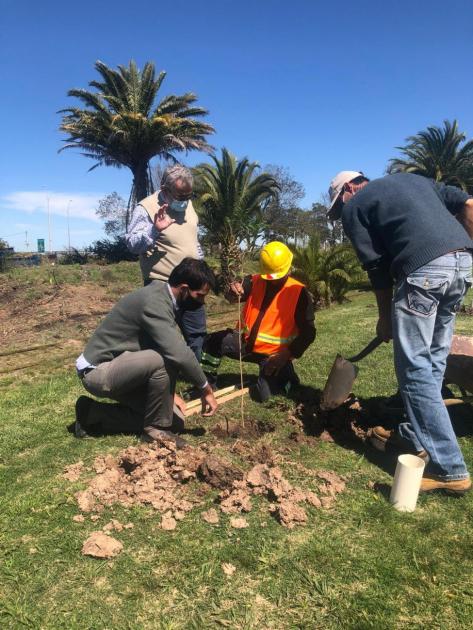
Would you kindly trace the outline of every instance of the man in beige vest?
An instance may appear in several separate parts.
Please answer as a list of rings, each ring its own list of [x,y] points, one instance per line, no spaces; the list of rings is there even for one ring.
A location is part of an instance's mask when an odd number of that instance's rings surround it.
[[[172,270],[186,257],[203,259],[203,254],[198,241],[198,218],[192,204],[193,180],[191,170],[178,164],[166,168],[161,179],[160,190],[139,202],[134,210],[125,239],[131,253],[139,254],[140,264],[145,285],[154,280],[167,281]],[[206,333],[205,307],[194,304],[183,304],[178,315],[178,322],[187,343],[200,361],[202,346]]]

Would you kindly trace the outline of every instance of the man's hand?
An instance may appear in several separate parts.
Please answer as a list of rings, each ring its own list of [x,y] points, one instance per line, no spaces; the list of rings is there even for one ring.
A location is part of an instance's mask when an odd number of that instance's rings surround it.
[[[207,385],[203,392],[201,397],[202,405],[202,415],[206,417],[214,415],[215,411],[217,410],[218,404],[212,389],[210,385]]]
[[[244,295],[244,291],[242,283],[239,281],[235,281],[230,284],[229,289],[225,295],[225,297],[229,302],[234,303],[238,300],[238,296],[243,297]]]
[[[390,316],[379,317],[377,324],[376,329],[377,336],[387,343],[392,340],[392,321]]]
[[[164,204],[158,208],[158,212],[155,214],[154,223],[155,226],[158,231],[162,231],[170,225],[176,221],[167,214],[168,204]]]
[[[184,416],[186,409],[186,404],[184,400],[178,395],[174,393],[174,403],[177,407],[182,413]]]
[[[269,376],[276,375],[284,366],[291,358],[291,354],[288,348],[283,348],[278,352],[269,356],[264,366],[264,374]]]

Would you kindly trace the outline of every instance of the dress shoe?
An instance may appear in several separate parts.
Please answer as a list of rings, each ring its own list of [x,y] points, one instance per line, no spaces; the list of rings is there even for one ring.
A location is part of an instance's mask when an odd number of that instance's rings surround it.
[[[177,449],[181,449],[187,447],[188,443],[182,438],[178,435],[172,431],[167,429],[161,429],[156,427],[150,426],[145,427],[141,436],[141,441],[145,442],[150,443],[157,441],[171,441],[175,443]]]

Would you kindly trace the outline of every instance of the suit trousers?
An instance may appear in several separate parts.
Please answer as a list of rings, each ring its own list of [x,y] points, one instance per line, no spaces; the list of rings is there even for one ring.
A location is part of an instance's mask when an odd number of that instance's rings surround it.
[[[119,405],[112,405],[95,402],[90,413],[93,419],[106,432],[140,432],[147,427],[165,428],[172,426],[173,416],[173,400],[175,385],[175,374],[166,368],[163,358],[157,351],[149,349],[135,352],[125,352],[108,362],[102,363],[84,375],[82,382],[85,389],[94,396],[107,398],[117,401]]]

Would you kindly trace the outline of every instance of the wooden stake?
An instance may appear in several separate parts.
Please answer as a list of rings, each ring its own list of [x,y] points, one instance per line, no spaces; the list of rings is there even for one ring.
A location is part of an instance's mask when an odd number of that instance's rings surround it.
[[[233,385],[216,391],[215,390],[214,395],[217,399],[218,398],[235,390],[235,385]],[[186,404],[186,410],[194,407],[198,407],[201,403],[201,399],[197,398],[190,401]]]
[[[238,293],[238,322],[239,344],[239,356],[240,378],[240,387],[243,391],[243,374],[242,359],[241,336],[241,297]],[[244,400],[242,395],[241,400],[240,408],[241,420],[241,426],[243,427],[245,426],[244,413]],[[228,432],[228,426],[227,428],[227,434]]]
[[[473,401],[473,397],[471,396],[467,396],[463,398],[444,399],[444,403],[447,407],[452,406],[463,404],[471,404]]]
[[[246,395],[249,391],[248,387],[243,389],[237,390],[228,394],[224,395],[219,398],[219,404],[222,404],[231,400],[238,397],[242,397]],[[200,411],[200,407],[196,405],[191,408],[186,408],[185,415],[186,417],[197,413]],[[227,422],[228,424],[228,419]]]

